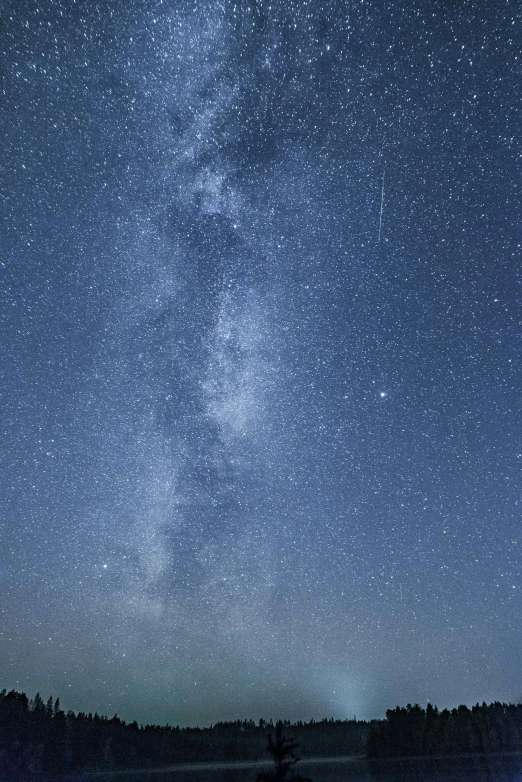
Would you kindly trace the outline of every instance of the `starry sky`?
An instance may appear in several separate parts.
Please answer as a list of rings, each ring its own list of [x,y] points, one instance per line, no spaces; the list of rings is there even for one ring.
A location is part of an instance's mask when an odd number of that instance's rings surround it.
[[[522,13],[516,0],[2,0],[0,15],[2,230],[0,242],[0,615],[0,686],[61,697],[62,706],[148,722],[192,725],[239,718],[383,717],[386,708],[410,702],[443,706],[522,697],[520,284],[519,47]]]

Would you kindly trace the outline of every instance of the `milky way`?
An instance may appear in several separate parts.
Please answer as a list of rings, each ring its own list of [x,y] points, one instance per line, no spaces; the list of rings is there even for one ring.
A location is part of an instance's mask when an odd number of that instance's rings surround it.
[[[1,17],[3,231],[0,244],[1,416],[0,686],[60,697],[66,707],[152,722],[196,724],[239,718],[378,717],[397,703],[434,701],[442,706],[521,697],[520,534],[520,205],[516,157],[520,123],[516,84],[520,6],[513,0],[383,2],[376,0],[189,2],[182,0],[5,0]]]

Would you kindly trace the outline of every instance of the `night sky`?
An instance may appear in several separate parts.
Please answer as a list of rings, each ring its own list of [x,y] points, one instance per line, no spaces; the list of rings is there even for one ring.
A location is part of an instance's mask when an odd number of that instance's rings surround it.
[[[519,101],[521,6],[516,0],[6,0],[1,5],[2,236],[0,242],[0,536],[0,686],[61,697],[62,706],[145,722],[202,725],[229,719],[381,718],[388,707],[429,700],[440,707],[522,697],[520,292]]]

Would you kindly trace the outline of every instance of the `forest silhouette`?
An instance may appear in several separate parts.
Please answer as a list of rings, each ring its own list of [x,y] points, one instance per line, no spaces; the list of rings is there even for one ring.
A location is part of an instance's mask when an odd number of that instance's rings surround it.
[[[258,774],[258,782],[290,780],[306,782],[295,770],[297,746],[304,757],[361,756],[376,759],[395,757],[451,755],[478,753],[522,752],[522,704],[491,703],[440,711],[430,704],[424,709],[417,705],[389,710],[384,720],[365,721],[328,719],[306,722],[237,720],[233,722],[220,722],[207,728],[129,724],[115,716],[111,718],[90,713],[62,710],[59,699],[43,701],[39,693],[30,701],[25,693],[3,690],[0,694],[0,776],[7,779],[86,771],[108,771],[124,769],[155,768],[195,762],[229,762],[267,759],[267,749],[274,762],[273,769]]]

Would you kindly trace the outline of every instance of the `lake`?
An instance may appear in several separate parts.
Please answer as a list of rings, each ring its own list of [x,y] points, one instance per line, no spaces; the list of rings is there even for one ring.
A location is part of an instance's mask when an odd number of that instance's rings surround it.
[[[398,759],[376,762],[370,762],[353,758],[302,759],[297,767],[300,773],[315,782],[522,782],[522,754],[502,755],[467,756],[444,758]],[[259,771],[270,767],[270,764],[248,763],[239,764],[206,764],[178,767],[166,770],[106,773],[80,775],[69,778],[78,782],[148,782],[254,782]]]

